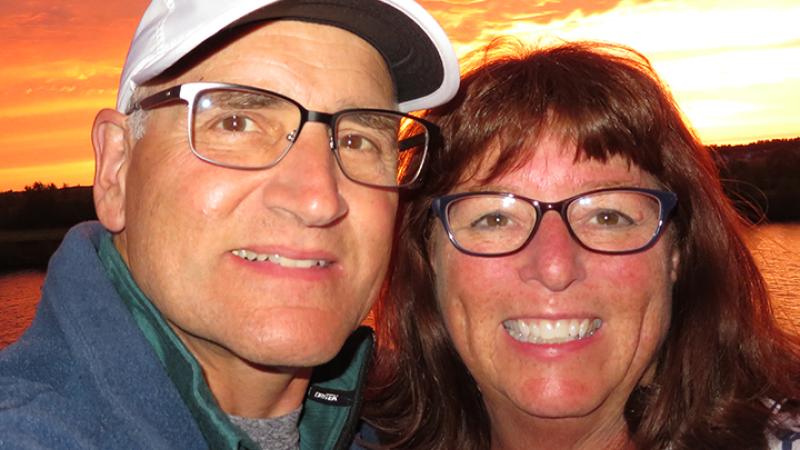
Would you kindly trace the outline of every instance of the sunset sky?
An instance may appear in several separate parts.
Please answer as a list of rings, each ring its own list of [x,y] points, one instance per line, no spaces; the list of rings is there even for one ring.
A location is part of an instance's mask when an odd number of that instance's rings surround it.
[[[649,57],[706,144],[743,143],[757,140],[800,136],[800,2],[793,0],[655,0],[651,1],[577,0],[433,0],[420,2],[443,24],[460,56],[498,35],[514,35],[527,42],[547,44],[559,40],[595,39],[631,45]],[[92,184],[93,156],[89,135],[95,113],[101,108],[114,106],[118,80],[127,47],[147,0],[0,0],[0,180],[0,191],[19,190],[35,181],[88,185]]]

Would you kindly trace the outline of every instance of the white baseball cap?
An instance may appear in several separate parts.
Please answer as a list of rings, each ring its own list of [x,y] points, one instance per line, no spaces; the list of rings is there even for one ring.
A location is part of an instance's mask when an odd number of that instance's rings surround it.
[[[447,35],[432,16],[412,0],[152,0],[144,14],[133,38],[122,73],[117,100],[117,109],[126,114],[129,110],[134,89],[159,75],[208,39],[223,30],[254,21],[274,19],[293,19],[335,26],[356,34],[374,46],[384,58],[395,83],[400,111],[410,111],[430,108],[446,102],[455,95],[459,84],[459,70],[457,58]]]

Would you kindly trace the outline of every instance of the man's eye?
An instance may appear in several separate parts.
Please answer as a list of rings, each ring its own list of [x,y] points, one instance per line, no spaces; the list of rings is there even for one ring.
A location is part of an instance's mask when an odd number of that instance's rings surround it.
[[[339,140],[339,148],[343,150],[358,150],[362,151],[371,150],[375,149],[376,147],[372,141],[363,136],[354,134],[349,134],[342,136]]]
[[[507,216],[497,213],[490,213],[482,216],[476,220],[471,223],[471,227],[490,228],[496,228],[503,227],[509,225],[510,220]]]
[[[253,120],[246,116],[234,114],[221,119],[216,126],[224,131],[235,132],[255,131],[255,124]]]

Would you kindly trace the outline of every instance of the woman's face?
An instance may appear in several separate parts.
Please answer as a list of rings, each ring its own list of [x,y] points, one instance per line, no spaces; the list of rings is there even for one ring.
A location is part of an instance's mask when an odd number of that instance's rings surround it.
[[[449,241],[440,223],[435,224],[431,247],[438,302],[453,343],[478,384],[493,420],[507,419],[509,414],[534,419],[575,419],[591,427],[618,426],[623,423],[623,407],[629,395],[654,364],[655,357],[670,325],[671,288],[675,280],[679,256],[669,230],[649,250],[627,255],[604,255],[586,250],[571,237],[558,212],[545,213],[536,234],[521,251],[504,257],[476,257],[459,252]],[[543,201],[555,202],[593,189],[621,186],[659,188],[654,177],[617,157],[605,161],[574,161],[575,148],[550,137],[538,143],[531,159],[521,167],[487,184],[462,183],[453,192],[484,190],[506,191]],[[511,336],[519,332],[520,321],[530,328],[536,325],[540,330],[589,324],[589,337],[556,339],[556,343],[531,343]]]

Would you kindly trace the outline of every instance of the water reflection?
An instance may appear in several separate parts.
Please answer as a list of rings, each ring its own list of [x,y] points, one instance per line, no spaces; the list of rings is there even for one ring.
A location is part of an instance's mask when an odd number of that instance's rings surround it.
[[[24,271],[4,275],[0,275],[0,348],[14,341],[28,326],[34,315],[44,279],[44,273],[36,271]]]
[[[749,237],[748,244],[769,286],[776,318],[785,327],[800,335],[800,224],[770,224],[758,228],[754,234]]]
[[[753,235],[748,237],[748,243],[766,279],[773,298],[773,306],[777,320],[785,328],[800,335],[800,224],[772,224],[758,227]],[[0,275],[0,348],[14,341],[28,326],[34,315],[44,276],[41,272],[30,271]]]

